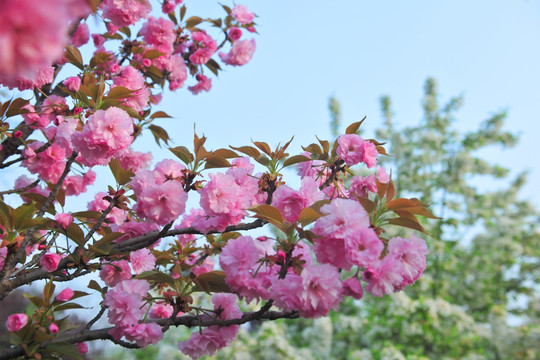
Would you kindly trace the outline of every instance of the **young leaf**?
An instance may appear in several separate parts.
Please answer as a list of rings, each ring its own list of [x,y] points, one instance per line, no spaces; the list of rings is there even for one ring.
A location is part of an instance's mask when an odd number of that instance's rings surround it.
[[[348,134],[357,134],[360,127],[366,118],[365,116],[361,121],[353,123],[347,127],[345,133]]]
[[[230,293],[231,291],[227,284],[225,282],[225,273],[222,271],[211,271],[199,275],[192,280],[197,286],[196,291],[204,291],[208,293],[213,292],[226,292]]]

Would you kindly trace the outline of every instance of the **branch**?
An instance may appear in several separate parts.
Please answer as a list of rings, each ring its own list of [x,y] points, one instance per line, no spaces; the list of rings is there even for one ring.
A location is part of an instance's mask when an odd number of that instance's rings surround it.
[[[220,326],[233,325],[240,325],[251,321],[258,320],[297,319],[299,315],[297,311],[289,312],[270,311],[262,313],[260,310],[256,312],[245,312],[241,318],[227,320],[205,319],[195,315],[184,315],[173,320],[171,324],[175,326],[198,327],[206,327],[216,325]],[[110,327],[96,330],[90,330],[86,329],[67,332],[59,336],[52,340],[41,343],[41,349],[52,343],[63,342],[75,343],[96,340],[110,340],[116,342],[109,333],[114,327]],[[24,351],[22,347],[17,347],[10,349],[0,351],[0,360],[5,360],[24,355]],[[149,323],[153,322],[165,327],[171,319],[160,319],[158,320],[146,321]],[[119,345],[124,346],[128,344],[129,347],[134,347],[133,344],[123,342]]]

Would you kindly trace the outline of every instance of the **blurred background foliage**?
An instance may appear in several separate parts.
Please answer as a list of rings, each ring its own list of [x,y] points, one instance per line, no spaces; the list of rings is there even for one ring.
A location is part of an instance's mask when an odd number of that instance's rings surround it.
[[[540,217],[536,206],[525,199],[520,191],[526,180],[525,172],[513,177],[504,166],[487,162],[480,156],[483,150],[497,145],[498,152],[515,145],[519,140],[517,135],[503,129],[507,113],[503,111],[494,113],[473,132],[456,131],[456,113],[464,102],[460,96],[443,103],[439,98],[436,81],[430,77],[424,84],[423,117],[416,126],[397,128],[389,96],[381,96],[382,124],[374,137],[380,141],[388,141],[387,152],[393,156],[379,160],[390,170],[397,189],[410,189],[406,192],[397,193],[399,197],[416,197],[431,205],[432,212],[444,219],[423,221],[422,225],[432,237],[425,237],[430,250],[427,269],[422,277],[405,291],[381,298],[366,296],[361,302],[350,299],[328,317],[312,320],[307,319],[258,323],[242,327],[236,341],[213,357],[217,359],[483,359],[540,359],[540,235],[538,226]],[[107,351],[103,359],[184,359],[177,349],[176,343],[189,337],[189,329],[180,328],[169,331],[159,346],[130,352],[125,350]],[[339,100],[331,98],[329,104],[332,135],[337,136],[342,121]],[[396,229],[391,235],[408,235],[405,230]],[[534,154],[521,154],[536,161]]]

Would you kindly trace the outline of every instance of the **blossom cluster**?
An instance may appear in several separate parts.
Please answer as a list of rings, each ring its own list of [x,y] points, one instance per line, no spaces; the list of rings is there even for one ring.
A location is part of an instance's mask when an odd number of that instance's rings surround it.
[[[137,139],[143,132],[152,132],[158,145],[169,145],[169,134],[154,121],[169,115],[153,109],[160,101],[164,87],[174,92],[195,79],[187,89],[196,95],[211,90],[213,75],[222,69],[217,60],[226,65],[241,66],[251,62],[256,48],[255,39],[245,37],[255,32],[255,15],[245,5],[225,6],[225,19],[185,18],[187,9],[181,0],[161,1],[163,16],[157,17],[148,0],[105,0],[101,2],[46,0],[0,1],[0,41],[5,68],[0,69],[0,84],[21,90],[34,89],[36,97],[30,101],[19,98],[2,105],[2,161],[13,155],[7,166],[18,163],[38,180],[22,175],[5,195],[16,196],[21,205],[15,209],[1,199],[0,213],[0,299],[16,287],[47,279],[42,295],[30,298],[35,309],[33,316],[20,313],[10,315],[5,326],[13,334],[15,355],[35,356],[40,348],[58,355],[53,343],[62,341],[70,326],[56,312],[82,307],[74,301],[90,293],[65,288],[54,297],[55,285],[89,273],[100,273],[87,287],[104,299],[94,321],[70,340],[81,354],[89,350],[84,341],[97,338],[93,325],[105,313],[113,329],[100,336],[122,345],[129,341],[139,347],[158,343],[169,326],[188,325],[202,327],[177,344],[180,350],[193,358],[212,354],[234,340],[240,324],[251,320],[325,316],[348,296],[361,300],[365,291],[377,297],[398,291],[415,282],[426,268],[427,244],[417,236],[384,238],[384,228],[393,222],[422,231],[415,215],[431,215],[417,199],[394,199],[394,186],[387,171],[377,163],[378,154],[386,154],[379,143],[357,135],[360,123],[352,124],[333,144],[323,140],[304,148],[304,153],[292,156],[285,152],[290,142],[272,151],[267,143],[209,151],[204,147],[206,139],[195,134],[192,151],[184,146],[168,148],[177,157],[151,165],[152,154],[134,150]],[[109,166],[116,184],[94,194],[91,202],[70,213],[77,202],[74,197],[87,192],[94,183],[101,166]],[[275,238],[243,233],[269,224],[277,228]],[[266,304],[257,312],[248,315],[241,311],[236,300]],[[281,169],[296,164],[299,187],[285,179]],[[77,73],[61,81],[57,77],[62,66],[71,66]],[[5,119],[21,115],[20,131],[11,129]],[[210,309],[193,294],[203,292],[212,294]],[[368,176],[355,175],[351,167],[359,165],[371,170]],[[204,25],[222,29],[224,40],[220,42]],[[84,59],[78,48],[86,46],[93,50],[92,59]],[[96,32],[89,19],[95,14],[103,30]],[[137,35],[130,31],[140,25]],[[187,208],[198,200],[198,207]]]

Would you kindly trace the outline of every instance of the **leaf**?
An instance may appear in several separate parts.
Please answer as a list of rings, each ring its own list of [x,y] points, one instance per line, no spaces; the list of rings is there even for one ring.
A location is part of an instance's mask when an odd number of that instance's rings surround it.
[[[317,211],[311,208],[306,208],[302,209],[299,215],[298,221],[301,223],[302,227],[304,227],[309,224],[313,222],[324,215]]]
[[[387,193],[387,189],[389,185],[386,183],[382,183],[377,179],[376,178],[377,192],[377,193],[380,199],[382,199],[385,195]]]
[[[134,173],[130,170],[127,170],[122,167],[118,159],[114,158],[112,158],[109,163],[109,167],[118,185],[124,185],[131,181],[131,178],[134,177]]]
[[[365,116],[361,121],[353,123],[347,127],[345,133],[348,134],[357,134],[360,127],[366,118]]]
[[[388,220],[388,223],[395,225],[404,227],[420,231],[421,232],[427,234],[425,230],[419,223],[408,218],[393,218]]]
[[[155,138],[156,143],[160,146],[161,146],[159,140],[162,140],[167,146],[170,139],[170,138],[166,130],[159,126],[153,124],[148,127],[151,131]]]
[[[21,98],[15,98],[15,99],[5,102],[1,107],[0,113],[0,117],[4,115],[4,113],[6,117],[10,117],[22,114],[28,113],[30,111],[26,109],[22,109],[25,105],[29,104],[29,101]]]
[[[365,197],[357,196],[356,197],[358,201],[359,201],[366,211],[366,212],[370,213],[376,209],[376,204],[372,201]]]
[[[205,66],[217,76],[218,76],[219,70],[221,70],[221,69],[220,65],[213,59],[211,59],[207,62],[206,62]]]
[[[285,221],[279,209],[267,204],[263,204],[261,205],[257,205],[250,208],[248,210],[253,212],[256,214],[255,217],[267,220],[273,223],[281,224]]]
[[[79,211],[81,212],[76,212],[71,214],[72,216],[73,217],[83,221],[87,219],[93,219],[97,220],[101,217],[102,213],[97,211]]]
[[[135,277],[138,279],[141,279],[150,280],[161,283],[165,283],[170,285],[174,285],[175,281],[173,277],[167,274],[157,271],[146,271]]]
[[[284,167],[303,162],[311,161],[311,159],[303,155],[295,155],[293,156],[288,158],[284,161],[283,166]]]
[[[231,167],[232,165],[229,161],[222,157],[211,155],[206,158],[206,160],[205,169],[218,168]]]
[[[251,156],[253,159],[257,159],[261,154],[259,151],[252,146],[243,146],[237,147],[231,146],[231,149],[233,149],[247,155],[247,156]]]
[[[198,25],[203,22],[203,19],[197,16],[193,16],[189,18],[188,18],[185,23],[185,27],[189,29],[190,28],[192,28]]]
[[[325,140],[321,140],[316,136],[317,139],[321,145],[324,153],[328,153],[330,149],[329,146],[329,142]]]
[[[58,306],[56,306],[54,310],[57,311],[63,311],[73,309],[84,309],[86,308],[81,305],[76,303],[67,302],[69,303],[64,303]]]
[[[303,150],[313,154],[322,154],[323,152],[319,145],[313,143],[306,147],[302,147]]]
[[[43,290],[43,299],[44,303],[48,303],[52,296],[54,292],[56,285],[51,281],[50,281],[46,283]]]
[[[211,271],[199,275],[194,278],[193,281],[197,286],[196,291],[204,291],[208,293],[213,292],[232,292],[228,286],[225,282],[225,273],[222,271]]]
[[[84,234],[80,227],[76,224],[72,222],[66,229],[66,233],[67,237],[71,239],[80,246],[84,246]]]
[[[225,5],[221,5],[225,11],[226,11],[228,15],[230,15],[232,11],[233,10],[229,9],[231,8]]]
[[[160,118],[172,118],[171,116],[166,113],[162,111],[158,111],[156,112],[150,116],[151,119]]]
[[[386,156],[390,156],[386,151],[384,147],[382,146],[377,145],[376,148],[379,154],[386,155]]]
[[[180,146],[173,148],[169,148],[170,151],[182,161],[186,164],[189,164],[194,161],[194,157],[193,155],[186,147],[182,146]]]
[[[56,196],[56,199],[61,206],[64,207],[65,205],[65,197],[66,195],[64,189],[61,187],[60,187]]]
[[[213,155],[219,156],[225,158],[238,158],[239,156],[238,154],[231,150],[223,148],[219,149],[218,149],[212,152]]]
[[[165,54],[155,49],[150,49],[152,50],[148,50],[144,53],[143,58],[150,59],[154,59],[164,55]]]
[[[395,199],[387,203],[387,208],[390,210],[401,210],[409,212],[418,215],[433,219],[442,219],[433,215],[430,211],[426,209],[425,205],[420,202],[419,200],[415,199],[416,201],[410,199],[398,198],[400,199]]]
[[[108,99],[125,99],[129,97],[131,97],[134,92],[134,91],[125,87],[121,86],[116,86],[110,90],[107,96]]]
[[[75,345],[72,344],[67,342],[52,342],[44,349],[42,350],[53,353],[57,353],[68,356],[69,357],[80,360],[83,360],[78,350]]]
[[[186,12],[187,9],[185,5],[182,5],[181,9],[180,7],[180,18],[182,22],[185,16]]]
[[[80,52],[76,47],[68,45],[65,49],[65,56],[68,60],[71,63],[77,67],[82,70],[84,70],[84,66],[82,56]]]
[[[255,146],[256,144],[257,148],[258,148],[269,156],[271,156],[272,152],[268,144],[264,142],[262,142],[252,141]]]
[[[386,203],[390,202],[393,198],[395,195],[395,188],[394,184],[392,180],[390,180],[388,184],[388,188],[386,194]]]
[[[103,293],[103,290],[98,283],[94,280],[90,280],[89,284],[86,286],[90,289],[96,290],[97,291]]]

